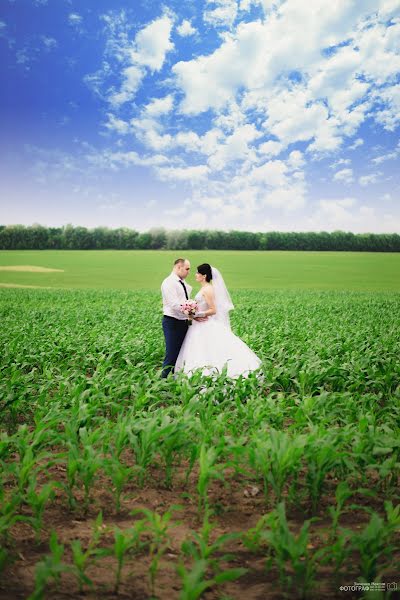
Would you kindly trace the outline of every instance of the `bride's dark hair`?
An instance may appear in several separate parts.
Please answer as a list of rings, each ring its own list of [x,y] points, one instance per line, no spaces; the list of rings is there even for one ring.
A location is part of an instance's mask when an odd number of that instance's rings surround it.
[[[206,281],[209,282],[212,280],[212,272],[210,264],[207,263],[203,263],[197,267],[197,272],[201,274],[206,276]]]

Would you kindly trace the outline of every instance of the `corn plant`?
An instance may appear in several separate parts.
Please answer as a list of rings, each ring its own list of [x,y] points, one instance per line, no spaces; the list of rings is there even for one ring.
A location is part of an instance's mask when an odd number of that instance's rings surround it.
[[[395,548],[393,544],[396,535],[400,530],[400,504],[394,509],[391,502],[385,502],[386,520],[373,511],[369,521],[362,531],[353,534],[350,541],[353,550],[355,550],[359,553],[360,561],[359,565],[361,578],[367,582],[375,581],[384,567],[391,562],[392,555]],[[386,564],[380,565],[381,560],[386,560]]]
[[[323,489],[325,479],[328,473],[333,471],[338,461],[338,456],[337,439],[335,435],[329,434],[322,435],[319,431],[314,434],[311,434],[308,440],[305,455],[305,459],[307,467],[306,476],[306,481],[309,491],[311,502],[312,514],[316,513]]]
[[[143,523],[143,531],[150,536],[149,546],[149,550],[151,561],[149,569],[150,586],[152,596],[155,596],[155,581],[159,566],[160,560],[170,544],[169,525],[173,512],[182,509],[177,505],[172,505],[170,510],[161,515],[146,508],[136,509],[131,512],[132,515],[140,514],[144,514]]]
[[[262,518],[262,524],[256,529],[257,536],[250,536],[250,544],[263,543],[267,544],[268,559],[265,566],[269,570],[272,564],[278,568],[281,584],[289,590],[297,590],[302,598],[307,597],[315,584],[315,578],[318,562],[323,556],[326,551],[322,548],[314,553],[310,552],[309,528],[311,523],[315,518],[305,521],[298,535],[294,535],[290,530],[287,522],[284,502],[280,502],[267,516]]]
[[[144,547],[146,543],[142,540],[141,536],[145,528],[144,520],[137,520],[132,527],[124,531],[117,527],[114,528],[114,543],[112,548],[112,552],[117,562],[114,591],[118,595],[121,582],[121,576],[126,556],[132,550],[138,551]]]
[[[335,507],[331,506],[328,507],[328,511],[332,519],[332,525],[330,531],[330,539],[333,540],[336,538],[339,520],[341,513],[342,515],[344,504],[354,493],[350,488],[346,481],[341,481],[337,486],[335,491],[335,495],[336,503]]]
[[[222,571],[211,578],[207,577],[208,561],[201,559],[195,559],[190,570],[186,568],[182,561],[177,567],[177,572],[181,578],[182,585],[182,589],[179,596],[179,600],[197,600],[202,597],[203,593],[208,589],[237,579],[245,573],[246,569],[239,568]]]
[[[84,427],[79,430],[79,436],[82,442],[82,448],[76,438],[68,442],[67,465],[66,464],[67,480],[66,489],[70,508],[75,508],[76,504],[76,500],[74,496],[73,489],[80,480],[84,488],[84,501],[83,505],[85,514],[87,513],[90,501],[90,492],[95,482],[99,469],[104,465],[104,460],[95,445],[99,440],[101,433],[96,430],[90,433]]]
[[[54,580],[57,587],[60,583],[62,573],[63,574],[71,571],[71,567],[65,564],[62,560],[64,553],[64,545],[58,543],[57,534],[52,530],[49,543],[51,553],[38,563],[35,569],[35,581],[33,593],[30,595],[28,600],[43,600],[45,597],[45,591],[49,581]]]
[[[33,515],[33,519],[32,521],[35,533],[35,539],[38,544],[40,541],[40,536],[43,525],[43,517],[46,504],[50,501],[54,500],[55,494],[55,488],[60,487],[57,482],[53,481],[47,483],[42,486],[39,491],[37,481],[35,477],[32,477],[29,482],[25,496],[25,500],[32,510]]]
[[[7,546],[10,541],[10,530],[17,521],[30,521],[29,517],[22,516],[17,514],[17,510],[18,510],[22,501],[22,498],[19,492],[14,492],[10,498],[6,499],[4,494],[4,490],[0,487],[0,574],[8,562],[11,556]]]
[[[159,451],[164,461],[165,467],[165,485],[168,489],[172,487],[173,473],[173,466],[175,458],[188,448],[189,442],[188,437],[190,434],[191,425],[187,420],[183,421],[171,421],[170,417],[166,415],[163,420],[161,425],[163,429],[163,435],[160,441]]]
[[[341,527],[336,529],[335,538],[330,535],[325,547],[326,553],[322,558],[321,563],[325,565],[329,564],[333,565],[333,582],[336,587],[339,585],[339,578],[343,568],[347,563],[352,551],[351,543],[352,531]]]
[[[133,468],[125,465],[116,457],[112,456],[112,457],[104,460],[103,465],[113,484],[116,512],[119,513],[121,509],[121,497],[124,486],[133,478]]]
[[[192,560],[191,568],[187,568],[181,560],[177,567],[177,571],[181,578],[182,588],[179,598],[182,600],[198,600],[207,589],[238,579],[247,572],[247,569],[241,568],[236,568],[224,569],[221,563],[230,559],[231,555],[223,552],[225,545],[229,542],[238,538],[239,534],[234,533],[221,535],[211,543],[210,536],[214,528],[212,524],[209,520],[209,511],[205,510],[202,527],[199,533],[193,532],[191,539],[186,540],[181,544],[181,552]],[[208,571],[212,571],[212,576],[207,576]]]
[[[274,429],[270,429],[266,438],[264,437],[255,439],[250,449],[250,463],[262,474],[264,483],[264,492],[267,501],[269,494],[269,486],[271,486],[277,500],[281,501],[284,487],[291,475],[295,475],[298,471],[306,442],[306,435],[291,436],[284,431],[279,431]]]
[[[136,423],[129,435],[131,447],[133,448],[135,456],[135,467],[138,473],[138,482],[140,487],[143,487],[148,468],[152,461],[158,448],[158,444],[163,432],[162,428],[159,427],[159,418],[157,416],[146,419],[143,419]]]
[[[31,518],[25,515],[17,514],[23,501],[23,497],[19,492],[14,490],[10,497],[5,497],[4,490],[0,489],[0,543],[7,544],[10,540],[10,531],[13,525],[18,521],[27,522],[31,522]]]
[[[108,550],[100,548],[99,547],[100,540],[103,533],[102,527],[103,523],[102,513],[100,512],[97,517],[95,523],[90,540],[85,550],[82,547],[82,542],[78,539],[72,540],[70,544],[74,569],[79,585],[79,592],[81,593],[85,584],[91,587],[93,586],[92,580],[87,576],[86,571],[91,565],[95,564],[97,560],[103,556],[108,555]]]
[[[224,479],[221,466],[216,464],[219,454],[219,452],[217,448],[213,446],[207,448],[205,444],[202,444],[200,449],[199,462],[199,474],[197,486],[198,496],[198,508],[199,516],[208,510],[208,489],[212,479]]]

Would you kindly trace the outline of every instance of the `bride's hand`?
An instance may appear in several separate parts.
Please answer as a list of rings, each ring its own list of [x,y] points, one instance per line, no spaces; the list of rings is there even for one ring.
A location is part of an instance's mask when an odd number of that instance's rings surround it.
[[[199,322],[207,321],[208,320],[208,316],[196,316],[198,317],[194,317],[194,321],[195,320]]]

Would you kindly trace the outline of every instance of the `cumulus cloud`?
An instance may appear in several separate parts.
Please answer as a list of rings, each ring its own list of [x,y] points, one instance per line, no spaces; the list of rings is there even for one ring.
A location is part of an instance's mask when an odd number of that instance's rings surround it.
[[[336,181],[342,182],[346,184],[350,184],[354,181],[353,174],[353,170],[350,168],[345,168],[335,173],[333,179]]]
[[[174,46],[170,38],[173,21],[167,14],[160,18],[156,19],[138,32],[135,39],[134,47],[130,52],[132,63],[148,67],[152,72],[161,70],[165,60],[166,54],[174,48]]]
[[[132,42],[130,38],[131,27],[127,20],[126,14],[123,10],[121,13],[102,15],[109,36],[107,46],[107,55],[112,59],[117,61],[116,68],[112,69],[108,60],[104,62],[103,67],[96,73],[86,76],[85,81],[98,93],[103,96],[115,107],[121,106],[134,99],[146,76],[161,71],[164,65],[167,53],[175,47],[170,39],[173,23],[173,18],[167,14],[155,19],[140,29],[136,34]],[[109,77],[116,72],[120,77],[120,85],[110,86],[105,93],[101,91]]]
[[[206,0],[207,9],[204,11],[203,15],[204,21],[208,24],[218,27],[231,27],[236,19],[238,8],[236,0]]]
[[[79,14],[75,12],[76,13],[70,13],[68,16],[68,21],[70,25],[75,26],[80,26],[83,20],[82,16]]]
[[[42,36],[42,41],[46,49],[50,50],[56,48],[58,44],[56,39],[52,37],[48,36]]]
[[[108,121],[105,123],[105,127],[111,131],[113,131],[121,135],[126,135],[130,130],[129,123],[117,117],[111,113],[107,113]]]
[[[192,25],[192,24],[189,20],[185,19],[181,22],[181,23],[176,29],[178,34],[182,37],[186,37],[194,35],[197,31]]]
[[[169,113],[173,107],[173,95],[171,94],[161,98],[157,98],[153,99],[145,106],[144,111],[148,116],[153,117],[157,117],[163,114]]]
[[[140,86],[145,74],[144,70],[134,64],[125,68],[122,73],[123,77],[123,81],[120,90],[113,93],[108,97],[111,104],[117,106],[125,103],[134,98],[135,95]]]
[[[365,0],[359,3],[338,3],[268,0],[208,0],[203,7],[203,25],[206,31],[216,28],[214,42],[199,55],[195,49],[188,59],[186,50],[191,40],[184,40],[185,59],[179,57],[179,39],[170,40],[176,17],[167,13],[145,25],[134,35],[115,35],[113,51],[120,62],[120,84],[109,93],[109,100],[115,109],[126,109],[124,119],[110,112],[106,128],[120,135],[133,134],[135,141],[142,146],[143,156],[168,157],[168,164],[155,162],[155,173],[162,181],[178,182],[189,189],[192,204],[184,209],[192,214],[205,205],[212,214],[226,209],[232,221],[243,219],[246,211],[255,217],[263,210],[301,211],[308,202],[309,172],[317,162],[329,159],[331,184],[339,189],[344,184],[365,187],[377,181],[378,174],[354,175],[351,161],[345,153],[362,147],[367,136],[360,137],[361,126],[374,121],[376,126],[391,132],[398,128],[400,116],[400,55],[397,42],[400,32],[400,13],[392,0]],[[365,221],[372,216],[368,206],[357,207],[354,198],[319,201],[318,218],[331,217],[334,222],[339,222],[357,209],[357,216]],[[142,100],[137,91],[149,76],[157,77],[157,86]],[[183,19],[175,30],[179,36],[188,38],[196,33],[191,21]],[[382,152],[371,161],[374,166],[396,158],[396,152]],[[167,57],[176,61],[172,66]]]
[[[361,176],[359,177],[359,181],[360,185],[364,187],[377,182],[380,174],[378,173],[374,173],[369,175]]]
[[[189,181],[198,180],[203,178],[207,175],[208,171],[208,167],[205,165],[197,165],[199,166],[185,167],[161,167],[157,169],[160,179],[165,181],[169,180],[173,182],[176,181]]]

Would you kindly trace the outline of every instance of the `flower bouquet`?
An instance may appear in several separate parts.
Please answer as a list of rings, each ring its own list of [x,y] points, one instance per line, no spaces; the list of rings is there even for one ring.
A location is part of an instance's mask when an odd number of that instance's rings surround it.
[[[196,301],[194,300],[187,300],[185,303],[181,304],[181,312],[189,317],[188,323],[189,327],[192,323],[191,317],[194,317],[198,309],[198,305]]]

